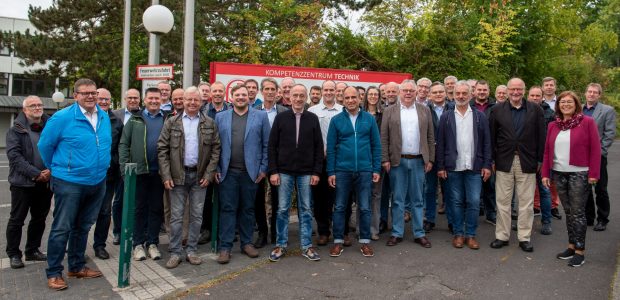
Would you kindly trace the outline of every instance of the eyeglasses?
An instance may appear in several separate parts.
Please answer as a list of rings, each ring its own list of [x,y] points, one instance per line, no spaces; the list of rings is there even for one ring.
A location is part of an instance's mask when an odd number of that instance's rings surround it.
[[[33,105],[28,105],[27,108],[32,109],[40,109],[44,107],[44,105],[42,104],[31,104]]]
[[[98,100],[100,101],[107,102],[111,101],[111,98],[105,98],[99,97]]]
[[[414,89],[402,89],[400,90],[401,92],[406,94],[407,93],[413,93],[417,91]]]
[[[79,94],[85,97],[92,96],[94,97],[97,96],[98,92],[94,91],[92,92],[76,92],[76,94]]]

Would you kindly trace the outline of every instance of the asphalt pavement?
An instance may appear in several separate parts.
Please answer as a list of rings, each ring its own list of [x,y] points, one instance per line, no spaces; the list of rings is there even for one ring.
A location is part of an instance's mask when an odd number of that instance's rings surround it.
[[[552,220],[552,236],[539,235],[541,217],[536,217],[532,239],[534,253],[525,253],[519,249],[514,231],[509,246],[498,250],[487,246],[494,238],[494,227],[480,219],[477,238],[481,245],[481,250],[457,249],[452,247],[444,215],[439,215],[437,228],[428,235],[433,245],[431,249],[425,249],[412,242],[411,227],[407,228],[404,241],[395,247],[384,246],[389,234],[383,234],[380,241],[371,243],[376,253],[373,258],[362,257],[357,243],[345,249],[341,257],[333,258],[328,256],[328,247],[319,247],[321,260],[317,262],[308,261],[295,250],[299,244],[297,224],[294,217],[290,227],[289,255],[276,263],[268,262],[269,247],[261,249],[259,258],[251,259],[241,254],[236,243],[230,265],[220,265],[215,262],[216,255],[211,252],[208,245],[201,246],[198,253],[203,257],[204,263],[197,267],[185,262],[175,269],[169,270],[164,267],[167,257],[167,237],[162,234],[160,248],[164,257],[158,261],[132,262],[131,288],[121,289],[116,288],[118,268],[118,247],[108,244],[107,248],[113,258],[105,261],[95,258],[90,244],[87,250],[88,266],[102,270],[105,278],[91,279],[68,279],[69,289],[58,292],[47,290],[45,272],[46,262],[27,263],[24,269],[10,270],[6,253],[0,251],[0,299],[154,299],[158,298],[219,299],[306,299],[329,298],[368,299],[528,299],[541,298],[570,299],[620,299],[620,280],[616,280],[620,245],[620,208],[613,202],[620,194],[620,147],[611,147],[609,159],[611,214],[607,231],[595,232],[588,228],[586,243],[586,263],[578,268],[567,267],[566,262],[556,259],[555,254],[566,248],[567,240],[565,220]],[[8,181],[8,162],[4,153],[0,154],[0,230],[5,231],[10,209],[10,195]],[[50,212],[41,250],[46,252],[46,241],[52,217]],[[6,248],[6,239],[0,239],[0,249]],[[22,247],[25,243],[25,226]]]

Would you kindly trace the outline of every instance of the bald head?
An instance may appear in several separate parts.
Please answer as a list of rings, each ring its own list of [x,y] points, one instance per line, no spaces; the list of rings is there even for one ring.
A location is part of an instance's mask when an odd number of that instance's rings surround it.
[[[385,94],[386,100],[388,105],[392,105],[396,103],[398,98],[399,90],[399,85],[395,82],[390,82],[385,85]]]

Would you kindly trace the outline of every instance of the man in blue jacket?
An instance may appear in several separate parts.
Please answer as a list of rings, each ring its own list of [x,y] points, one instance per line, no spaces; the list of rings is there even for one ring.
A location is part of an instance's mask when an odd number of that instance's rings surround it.
[[[267,157],[267,152],[270,129],[267,113],[249,107],[248,91],[244,85],[238,85],[232,88],[233,108],[217,114],[215,118],[221,141],[221,151],[216,180],[219,184],[220,218],[220,251],[217,262],[224,265],[230,261],[232,247],[236,226],[239,230],[241,251],[252,258],[258,257],[258,252],[252,244],[252,238],[255,222],[254,207],[257,185],[266,175],[268,162]]]
[[[106,183],[105,179],[111,158],[111,124],[107,113],[98,107],[96,85],[91,79],[78,79],[74,85],[74,96],[76,103],[56,113],[50,118],[41,135],[38,145],[42,160],[52,174],[51,185],[54,195],[55,206],[53,214],[53,221],[48,241],[48,266],[46,270],[49,289],[60,290],[68,287],[62,276],[63,267],[62,262],[67,251],[69,268],[68,277],[85,278],[94,278],[103,275],[100,271],[91,269],[85,266],[85,252],[89,230],[96,220],[105,194]],[[70,236],[72,241],[67,247]]]
[[[458,81],[454,87],[455,109],[442,115],[437,136],[436,157],[439,178],[447,179],[448,190],[450,194],[450,202],[453,220],[453,229],[454,235],[452,245],[457,248],[462,248],[465,242],[469,248],[475,250],[479,249],[479,245],[475,238],[478,221],[481,186],[483,181],[487,181],[491,174],[491,155],[490,132],[487,119],[484,113],[472,108],[468,103],[471,96],[471,87],[464,81]]]
[[[371,235],[370,230],[371,211],[370,206],[372,183],[379,181],[381,169],[381,144],[378,127],[373,116],[360,109],[360,98],[356,87],[346,87],[343,93],[343,102],[346,108],[331,120],[327,138],[327,169],[329,185],[336,189],[336,197],[333,220],[334,244],[330,250],[330,256],[335,257],[340,256],[343,251],[344,233],[346,217],[345,213],[351,192],[355,192],[360,214],[359,224],[361,251],[364,256],[369,257],[374,256],[374,252],[369,245]]]

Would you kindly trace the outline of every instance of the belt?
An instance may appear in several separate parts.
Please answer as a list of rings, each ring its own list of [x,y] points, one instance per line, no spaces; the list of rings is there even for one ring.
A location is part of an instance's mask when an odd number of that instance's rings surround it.
[[[195,172],[197,171],[197,167],[196,166],[190,167],[184,166],[184,170],[187,172]]]
[[[402,153],[401,158],[410,159],[417,159],[422,158],[422,155],[420,154],[416,155],[408,154],[403,154]]]

